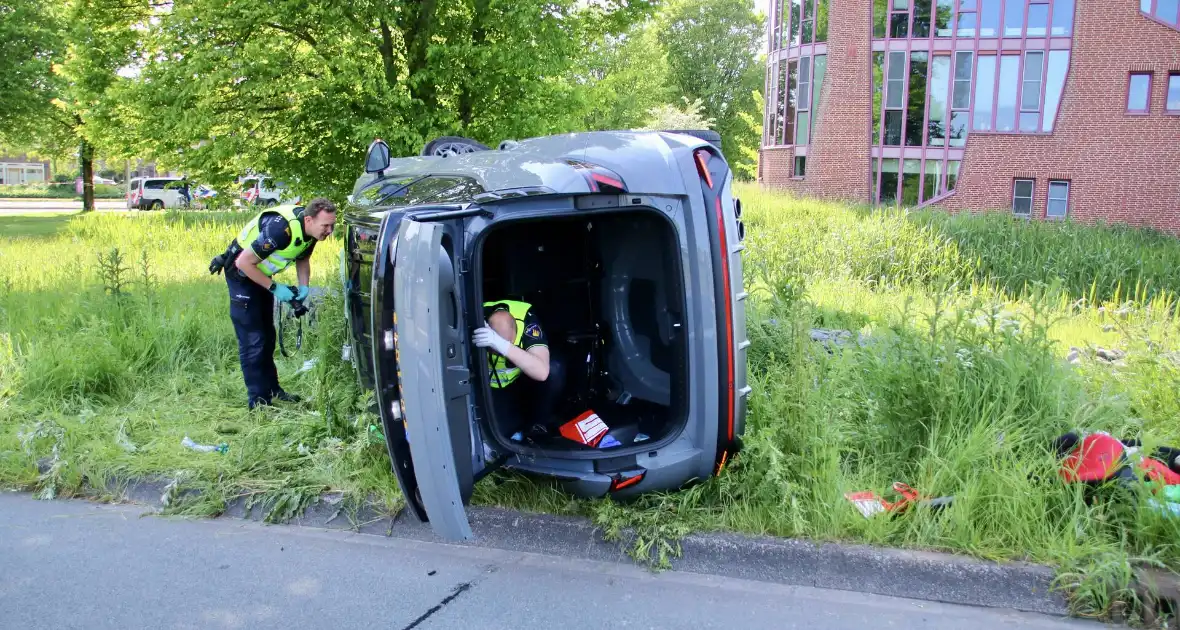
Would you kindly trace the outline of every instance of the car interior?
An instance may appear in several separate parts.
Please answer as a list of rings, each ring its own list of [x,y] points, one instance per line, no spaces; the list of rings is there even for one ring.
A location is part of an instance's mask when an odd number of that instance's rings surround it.
[[[530,302],[547,337],[551,358],[563,361],[565,376],[561,397],[547,432],[525,429],[514,442],[551,449],[595,449],[611,451],[657,442],[682,428],[686,413],[683,396],[687,372],[684,300],[678,243],[672,222],[652,208],[497,222],[490,227],[481,248],[483,300],[512,299]],[[591,447],[562,435],[559,427],[591,410],[608,426],[610,439]],[[515,419],[491,418],[502,440],[511,440]]]

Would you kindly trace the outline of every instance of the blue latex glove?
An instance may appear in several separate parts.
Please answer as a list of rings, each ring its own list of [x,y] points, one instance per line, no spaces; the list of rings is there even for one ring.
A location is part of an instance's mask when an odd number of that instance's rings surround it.
[[[300,285],[298,288],[298,292],[295,298],[303,302],[308,296],[310,291],[309,286],[305,285]]]
[[[289,286],[282,284],[277,284],[277,282],[272,292],[277,299],[281,302],[288,302],[295,297]]]

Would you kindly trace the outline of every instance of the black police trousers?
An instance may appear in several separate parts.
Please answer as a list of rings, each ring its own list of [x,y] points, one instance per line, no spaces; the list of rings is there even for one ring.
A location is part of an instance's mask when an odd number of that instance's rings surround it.
[[[534,380],[522,372],[512,383],[502,388],[491,388],[491,395],[495,423],[502,436],[507,438],[517,431],[523,431],[537,424],[553,430],[555,424],[553,420],[565,382],[565,372],[563,362],[555,356],[551,356],[549,373],[546,381],[540,382]]]
[[[226,269],[225,276],[229,292],[231,319],[237,336],[241,369],[247,392],[248,405],[252,407],[260,403],[270,404],[273,396],[281,392],[274,357],[277,339],[274,323],[274,296],[267,290],[245,277],[241,277],[234,270]]]

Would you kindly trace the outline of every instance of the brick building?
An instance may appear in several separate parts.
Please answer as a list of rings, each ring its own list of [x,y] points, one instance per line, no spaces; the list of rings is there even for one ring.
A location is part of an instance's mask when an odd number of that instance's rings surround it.
[[[1022,217],[1129,223],[1180,234],[1180,0],[771,0],[764,134],[758,180],[807,195],[910,206],[932,205],[950,210],[1002,210]]]

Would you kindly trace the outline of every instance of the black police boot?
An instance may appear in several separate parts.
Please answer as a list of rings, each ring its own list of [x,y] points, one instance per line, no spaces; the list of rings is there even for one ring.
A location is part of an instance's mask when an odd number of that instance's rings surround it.
[[[273,397],[281,402],[296,403],[302,402],[302,397],[298,395],[289,393],[283,390],[279,390]]]
[[[249,400],[248,405],[251,411],[258,407],[273,407],[271,400],[265,398],[259,397],[254,397]]]

